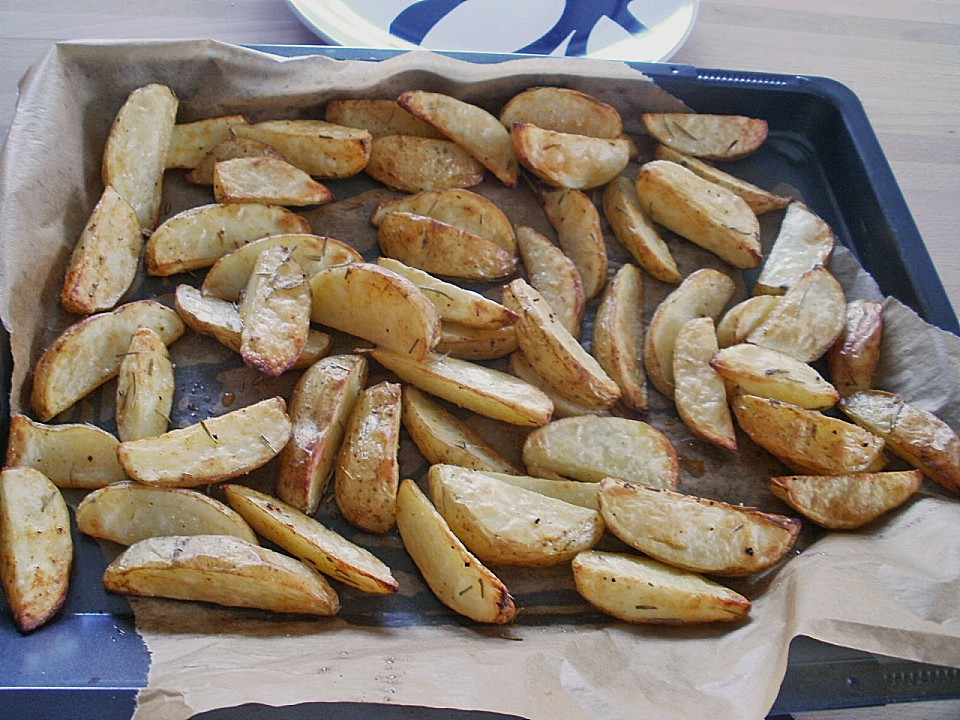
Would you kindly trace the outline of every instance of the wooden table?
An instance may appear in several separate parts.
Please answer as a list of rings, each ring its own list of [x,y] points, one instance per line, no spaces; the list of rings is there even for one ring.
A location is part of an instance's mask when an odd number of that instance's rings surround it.
[[[698,20],[687,42],[672,60],[704,67],[825,76],[844,83],[860,98],[872,123],[955,309],[960,309],[960,254],[956,249],[960,217],[960,0],[702,0]],[[198,38],[207,37],[234,43],[313,44],[319,40],[303,26],[282,0],[137,0],[86,0],[82,3],[48,0],[40,3],[4,3],[0,8],[0,137],[5,137],[14,113],[19,77],[58,40],[73,39]],[[952,718],[960,716],[960,701],[866,710],[803,714],[803,718]]]

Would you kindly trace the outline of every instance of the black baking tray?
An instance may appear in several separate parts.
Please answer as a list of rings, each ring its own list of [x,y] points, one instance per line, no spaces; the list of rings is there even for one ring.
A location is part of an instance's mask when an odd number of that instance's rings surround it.
[[[876,279],[883,293],[898,298],[930,323],[960,335],[957,318],[858,98],[843,85],[825,78],[706,69],[674,64],[631,63],[664,89],[700,112],[745,114],[766,119],[770,126],[770,147],[789,168],[790,182]],[[100,582],[106,561],[98,543],[74,531],[77,561],[68,598],[61,616],[47,626],[25,637],[13,627],[5,603],[0,607],[0,718],[129,718],[134,711],[138,689],[146,686],[150,655],[134,626],[133,612],[125,599],[105,593]],[[960,670],[874,655],[799,637],[791,644],[788,669],[771,714],[880,705],[889,703],[960,698]],[[197,718],[369,718],[370,705],[334,703],[275,708],[248,706],[205,713]],[[400,52],[324,46],[263,46],[253,49],[285,56],[320,54],[340,59],[381,61]],[[0,443],[6,444],[11,359],[6,331],[0,328]],[[377,706],[375,712],[380,718],[437,717],[468,720],[506,717],[490,713],[443,711]],[[750,181],[769,187],[783,177],[782,166],[773,171],[763,157],[738,162],[735,171]],[[457,59],[486,63],[517,59],[516,55],[447,53]]]

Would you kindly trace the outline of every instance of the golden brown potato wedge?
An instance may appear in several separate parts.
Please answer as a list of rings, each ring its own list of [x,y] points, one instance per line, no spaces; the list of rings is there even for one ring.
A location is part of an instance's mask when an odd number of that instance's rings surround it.
[[[517,338],[513,325],[492,329],[481,328],[455,323],[443,322],[441,328],[441,337],[434,349],[435,354],[449,356],[466,360],[494,360],[513,353],[517,348]]]
[[[246,407],[155,437],[121,443],[117,450],[117,456],[124,469],[131,478],[148,485],[159,487],[195,487],[236,477],[263,465],[279,453],[291,435],[291,424],[283,397],[274,397]]]
[[[660,561],[688,571],[725,576],[745,576],[767,569],[783,559],[796,542],[801,525],[799,520],[746,507],[607,478],[599,484],[598,495],[602,515],[610,531],[630,546]]]
[[[646,376],[643,365],[644,327],[643,299],[644,287],[642,272],[634,265],[624,264],[607,287],[596,314],[592,339],[592,351],[599,364],[617,384],[621,391],[621,400],[628,408],[644,412],[648,407]]]
[[[111,186],[135,210],[143,229],[153,229],[159,220],[164,168],[178,109],[178,100],[168,86],[158,84],[152,84],[133,90],[116,115],[108,135],[102,158],[102,178],[104,186]]]
[[[266,236],[293,233],[310,233],[310,226],[306,219],[286,209],[277,206],[247,203],[213,204],[191,208],[169,218],[151,235],[146,246],[146,265],[148,274],[166,276],[212,265],[222,257],[248,243]]]
[[[121,362],[118,373],[116,397],[116,418],[118,435],[121,441],[140,439],[157,435],[167,432],[175,387],[174,370],[164,339],[150,327],[140,327],[135,332]]]
[[[643,165],[636,183],[636,188],[642,210],[651,219],[740,269],[758,268],[762,262],[759,221],[745,201],[730,190],[704,179],[679,164],[662,160],[654,160]]]
[[[716,331],[719,347],[723,348],[744,342],[749,334],[768,316],[781,300],[781,296],[765,295],[760,295],[748,298],[730,308],[722,317],[716,327]]]
[[[66,311],[81,314],[89,314],[113,308],[130,287],[135,277],[143,242],[140,221],[132,207],[111,186],[107,186],[92,213],[77,242],[69,261],[61,293],[61,304]]]
[[[151,487],[134,482],[126,481],[108,486],[87,494],[76,509],[77,528],[85,534],[104,539],[128,546],[150,537],[177,535],[232,535],[257,545],[257,540],[252,529],[239,514],[219,501],[202,493],[184,488],[167,488]]]
[[[508,130],[517,122],[530,123],[548,130],[614,140],[623,134],[623,123],[619,112],[613,107],[588,94],[568,88],[547,86],[531,88],[514,95],[501,110],[500,121]]]
[[[320,324],[343,331],[372,342],[383,348],[408,355],[419,360],[425,359],[439,340],[441,323],[439,313],[424,292],[413,283],[398,274],[374,264],[356,263],[344,266],[332,267],[316,273],[310,280],[313,301],[310,319]]]
[[[396,518],[396,498],[399,482],[398,446],[401,423],[401,387],[398,383],[382,382],[361,392],[347,423],[335,468],[335,499],[342,516],[354,526],[367,532],[382,534],[393,528]]]
[[[517,242],[529,282],[542,296],[556,314],[561,323],[575,339],[581,336],[581,325],[586,301],[581,275],[575,263],[559,248],[538,232],[527,226],[519,226],[516,231]]]
[[[881,303],[864,300],[854,300],[847,304],[843,330],[827,353],[829,376],[841,395],[845,396],[857,391],[872,389],[874,376],[879,362],[883,325],[883,312]]]
[[[592,548],[599,542],[604,530],[603,522],[599,512],[575,505],[501,481],[484,473],[452,465],[433,465],[429,472],[430,493],[434,504],[453,532],[480,560],[492,564],[543,567],[555,565],[571,560],[578,552]]]
[[[598,485],[594,483],[512,474],[500,472],[484,471],[489,475],[503,482],[567,502],[571,504],[594,510],[599,510],[599,506],[596,492]]]
[[[509,372],[521,380],[535,387],[544,393],[553,404],[553,418],[562,418],[588,414],[601,415],[611,415],[611,410],[587,407],[564,398],[555,391],[547,380],[537,372],[521,352],[516,351],[509,355]]]
[[[206,118],[192,122],[174,124],[165,160],[165,169],[191,169],[196,167],[214,148],[232,137],[230,129],[233,125],[248,124],[247,119],[240,113]]]
[[[344,99],[327,102],[325,113],[325,121],[344,126],[364,129],[370,132],[374,139],[388,135],[402,135],[432,138],[444,138],[443,134],[431,125],[408,112],[398,105],[394,99]]]
[[[367,378],[367,362],[365,357],[358,355],[335,355],[323,359],[308,369],[301,377],[293,391],[289,410],[292,426],[291,440],[285,445],[280,455],[276,487],[277,496],[300,511],[311,514],[316,511],[332,473],[346,425]]]
[[[230,535],[196,535],[148,538],[132,545],[107,567],[103,580],[106,591],[129,595],[209,602],[230,607],[257,608],[274,612],[324,616],[335,615],[339,609],[339,597],[323,576],[297,560]]]
[[[786,476],[770,478],[770,490],[800,514],[821,526],[830,529],[847,530],[860,528],[906,502],[920,487],[924,474],[918,470],[912,470],[830,476]]]
[[[621,174],[609,183],[603,193],[603,206],[604,214],[620,244],[631,254],[637,263],[653,277],[664,282],[675,284],[681,282],[682,278],[669,248],[662,238],[654,223],[647,217],[641,207],[635,183]]]
[[[213,147],[186,176],[187,181],[195,184],[212,185],[214,181],[214,169],[219,162],[240,158],[269,157],[284,160],[282,154],[268,144],[250,138],[231,136]]]
[[[73,550],[67,506],[58,488],[40,472],[31,468],[4,468],[0,474],[0,581],[15,623],[22,632],[29,632],[49,621],[61,608],[66,598],[73,559]]]
[[[333,193],[328,187],[312,179],[308,174],[282,159],[266,156],[228,159],[215,164],[213,174],[213,189],[217,203],[259,203],[286,206],[307,206],[324,204],[334,201]]]
[[[320,572],[364,592],[379,594],[391,594],[396,592],[399,585],[388,567],[373,554],[324,526],[320,522],[275,498],[242,485],[229,484],[224,486],[224,491],[231,506],[261,535]]]
[[[820,265],[827,266],[837,240],[829,225],[800,202],[792,202],[787,208],[777,236],[761,270],[753,289],[754,294],[769,294],[782,295],[807,272]]]
[[[578,592],[593,605],[604,612],[626,622],[673,625],[737,621],[746,616],[752,604],[743,596],[715,582],[698,575],[649,558],[633,555],[592,550],[581,553],[573,560],[572,568]]]
[[[733,160],[743,158],[753,153],[766,139],[768,132],[767,122],[761,119],[732,115],[681,113],[643,113],[641,119],[648,133],[665,146],[694,157],[715,160]]]
[[[583,190],[602,186],[621,173],[629,162],[630,143],[622,137],[608,139],[555,131],[542,128],[530,123],[518,122],[511,126],[510,136],[515,154],[520,163],[547,184],[556,187]]]
[[[709,317],[715,320],[723,311],[735,291],[735,283],[728,275],[712,269],[701,269],[691,274],[674,290],[664,300],[656,309],[648,327],[644,340],[644,365],[647,375],[657,390],[669,398],[673,396],[675,386],[673,368],[673,357],[677,334],[686,323],[698,317]]]
[[[598,212],[591,199],[579,190],[567,189],[544,189],[538,192],[546,215],[556,231],[559,244],[565,254],[573,261],[580,273],[585,298],[588,302],[601,292],[607,280],[608,259]]]
[[[231,132],[236,136],[250,138],[271,145],[290,163],[312,176],[326,178],[342,178],[357,174],[364,169],[370,156],[372,140],[371,134],[365,130],[338,125],[318,120],[274,120],[248,125],[231,126]]]
[[[845,421],[776,400],[749,395],[738,395],[731,401],[739,426],[757,443],[799,474],[837,475],[881,470],[885,463],[883,438]]]
[[[522,426],[539,426],[549,422],[553,409],[551,400],[539,389],[504,372],[468,361],[432,354],[424,361],[418,361],[408,355],[379,348],[371,352],[372,357],[403,380],[427,392],[478,414]]]
[[[120,363],[138,326],[149,327],[156,331],[168,345],[178,339],[186,329],[178,314],[155,300],[141,300],[122,305],[115,310],[87,317],[66,328],[43,353],[35,366],[31,396],[31,405],[41,421],[49,420],[115,376],[119,370]]]
[[[450,139],[466,150],[507,186],[514,186],[518,180],[519,168],[510,140],[510,134],[493,115],[481,108],[445,94],[425,91],[410,91],[400,95],[397,100],[399,105],[417,117],[434,126]]]
[[[391,188],[407,192],[436,191],[452,188],[469,188],[484,181],[485,167],[466,151],[454,142],[447,140],[406,135],[388,135],[373,139],[371,154],[365,170],[369,176]]]
[[[505,585],[471,553],[450,529],[446,522],[423,493],[412,480],[406,479],[401,483],[397,498],[397,524],[404,546],[433,593],[443,604],[458,613],[478,622],[501,624],[509,623],[516,617],[517,608]]]
[[[887,448],[948,490],[960,495],[960,438],[950,426],[933,414],[915,406],[895,394],[877,390],[864,390],[852,393],[841,400],[840,406],[844,413],[860,426],[885,440]]]

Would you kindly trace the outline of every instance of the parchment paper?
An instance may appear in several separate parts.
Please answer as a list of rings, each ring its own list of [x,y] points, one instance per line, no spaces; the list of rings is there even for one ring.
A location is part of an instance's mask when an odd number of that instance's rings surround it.
[[[526,613],[510,628],[485,628],[453,616],[429,595],[394,535],[378,539],[352,532],[353,540],[369,546],[393,568],[402,586],[398,597],[369,598],[342,588],[343,611],[337,619],[305,620],[158,600],[135,601],[137,624],[152,655],[148,686],[141,694],[137,718],[182,718],[213,708],[252,702],[279,705],[316,701],[348,701],[478,709],[552,720],[571,718],[761,718],[771,708],[784,674],[789,641],[800,634],[853,648],[960,668],[960,546],[956,542],[960,505],[929,484],[906,507],[859,532],[828,534],[808,528],[790,561],[761,576],[730,583],[754,602],[749,620],[734,627],[663,628],[626,626],[596,613],[578,598],[566,567],[549,571],[497,568]],[[131,90],[149,82],[169,83],[181,99],[180,121],[227,112],[246,112],[254,118],[316,116],[323,102],[334,97],[390,97],[405,89],[424,88],[448,92],[496,111],[504,98],[525,87],[560,83],[586,90],[617,106],[636,133],[638,112],[683,107],[639,74],[615,63],[555,60],[518,61],[499,65],[474,65],[416,53],[385,63],[343,63],[320,58],[286,60],[208,41],[167,43],[79,43],[59,45],[25,77],[20,105],[0,162],[0,314],[10,332],[14,361],[11,409],[26,409],[30,368],[48,342],[72,320],[56,304],[66,259],[101,190],[98,165],[112,116]],[[883,357],[878,387],[894,390],[960,428],[960,339],[928,326],[898,302],[887,299]],[[663,399],[654,395],[649,421],[669,433],[683,459],[682,490],[786,513],[762,481],[783,468],[744,438],[742,451],[734,458],[691,438]],[[239,390],[244,400],[290,390],[290,379],[258,383],[234,357],[203,339],[188,336],[173,346],[179,380],[174,425],[196,422],[197,414],[223,412],[223,390]],[[357,198],[306,213],[315,229],[372,253],[376,234],[357,219],[389,192],[345,184],[342,198],[356,190]],[[512,220],[552,232],[524,187],[510,192],[489,180],[479,190],[504,205]],[[851,297],[880,295],[849,253],[839,252],[831,265]],[[168,183],[164,213],[209,200],[209,193],[173,180]],[[76,418],[111,426],[111,403],[93,397],[75,410]],[[708,254],[676,243],[682,271],[721,263]],[[168,300],[179,279],[142,281],[137,290]],[[647,312],[671,289],[648,279]],[[414,478],[423,468],[412,455],[403,461]],[[626,257],[612,239],[609,247],[615,266]],[[320,519],[336,524],[335,512],[325,502]],[[479,430],[496,435],[501,430],[479,420]],[[186,388],[202,376],[213,386]],[[251,481],[269,483],[269,468]],[[764,227],[767,242],[777,228]]]

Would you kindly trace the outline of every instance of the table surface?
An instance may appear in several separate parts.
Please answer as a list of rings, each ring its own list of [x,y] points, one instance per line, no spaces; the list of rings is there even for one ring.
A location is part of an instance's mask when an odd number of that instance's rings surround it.
[[[687,42],[671,60],[696,66],[830,77],[850,87],[863,104],[955,310],[960,310],[960,255],[955,248],[960,226],[960,23],[960,0],[702,0],[698,20]],[[0,4],[0,138],[5,138],[15,110],[18,80],[30,65],[44,55],[54,41],[70,39],[210,38],[236,43],[316,44],[319,39],[301,24],[283,0],[137,0],[86,0],[82,3],[54,0],[37,3],[15,3],[9,0]],[[960,701],[866,710],[802,714],[808,720],[868,718],[960,718]]]

